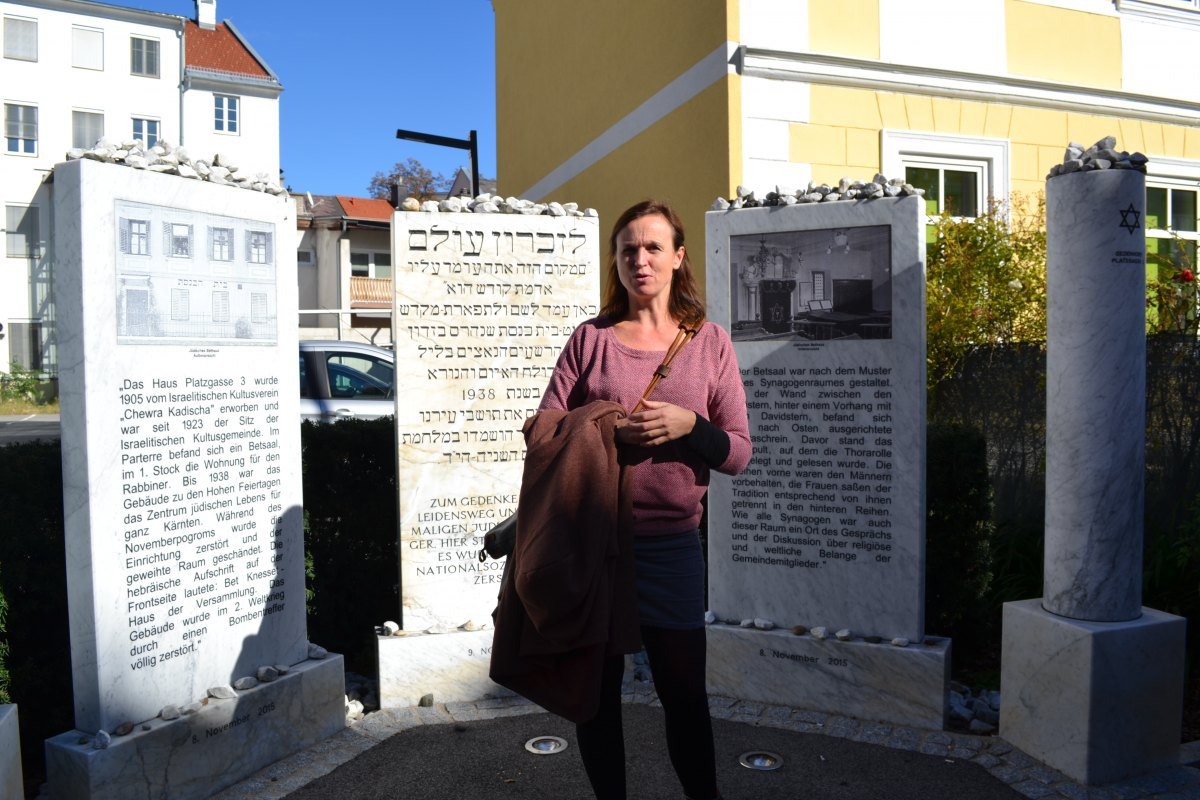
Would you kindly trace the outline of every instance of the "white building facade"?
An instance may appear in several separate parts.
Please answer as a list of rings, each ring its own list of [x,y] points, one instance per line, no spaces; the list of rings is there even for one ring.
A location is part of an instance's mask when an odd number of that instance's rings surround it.
[[[3,49],[0,59],[0,93],[5,129],[0,158],[0,192],[3,205],[4,250],[0,260],[0,373],[12,365],[52,375],[56,372],[53,324],[52,169],[71,149],[92,147],[101,137],[116,142],[137,138],[151,146],[160,139],[187,147],[194,157],[209,159],[218,152],[245,171],[260,172],[276,180],[279,173],[279,131],[278,98],[282,88],[276,76],[229,22],[217,23],[215,0],[197,0],[196,20],[83,0],[6,0],[0,3]]]

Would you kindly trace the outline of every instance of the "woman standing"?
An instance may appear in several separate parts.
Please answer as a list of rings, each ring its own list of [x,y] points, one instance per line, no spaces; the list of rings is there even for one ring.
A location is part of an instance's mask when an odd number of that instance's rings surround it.
[[[601,316],[579,325],[563,348],[540,408],[571,410],[595,400],[610,400],[632,410],[682,327],[696,332],[641,410],[625,418],[616,431],[623,461],[632,471],[633,526],[637,595],[642,637],[664,712],[669,755],[688,799],[717,799],[713,739],[705,685],[704,564],[698,532],[710,469],[737,475],[752,456],[745,396],[732,344],[724,330],[708,322],[687,255],[682,224],[669,205],[646,200],[625,211],[615,223],[609,242],[608,279]],[[576,726],[581,755],[594,791],[599,800],[626,798],[620,690],[624,661],[618,654],[605,662],[599,711],[594,719]]]

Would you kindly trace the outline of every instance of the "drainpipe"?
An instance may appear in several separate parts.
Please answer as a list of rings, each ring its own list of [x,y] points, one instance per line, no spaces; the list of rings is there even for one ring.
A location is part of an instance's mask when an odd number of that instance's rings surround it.
[[[184,146],[184,132],[186,127],[184,123],[184,96],[187,88],[186,83],[186,48],[185,41],[186,19],[181,17],[177,37],[179,41],[179,112],[178,123],[180,127],[175,138],[179,146]]]

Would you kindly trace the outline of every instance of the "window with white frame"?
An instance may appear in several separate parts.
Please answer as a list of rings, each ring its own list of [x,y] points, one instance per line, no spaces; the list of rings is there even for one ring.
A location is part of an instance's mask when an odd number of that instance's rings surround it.
[[[189,290],[185,288],[171,288],[171,319],[174,321],[188,321],[190,318],[190,305]]]
[[[130,74],[147,77],[159,78],[159,41],[131,35],[130,42]]]
[[[36,62],[38,58],[37,33],[37,21],[34,19],[4,16],[4,58]]]
[[[214,94],[214,131],[234,134],[239,132],[239,97],[227,95]]]
[[[1146,279],[1168,285],[1180,280],[1185,269],[1191,271],[1194,279],[1198,268],[1197,258],[1200,241],[1200,161],[1156,156],[1148,165],[1145,206],[1142,220],[1146,237]],[[1146,308],[1149,327],[1172,327],[1181,321],[1162,316],[1162,307],[1151,305]],[[1189,317],[1196,313],[1196,309],[1190,309]]]
[[[297,265],[310,266],[314,264],[314,253],[310,250],[297,250]]]
[[[104,131],[104,117],[102,113],[85,111],[72,110],[72,147],[84,149],[93,147],[99,139],[103,137]]]
[[[147,148],[153,147],[157,142],[160,136],[160,121],[156,119],[135,117],[132,119],[133,125],[133,138],[142,141]]]
[[[272,233],[263,231],[248,231],[246,235],[247,253],[246,261],[251,264],[268,264],[273,263],[272,254]]]
[[[230,292],[227,290],[215,290],[212,294],[212,322],[228,322],[230,318]]]
[[[351,272],[352,276],[380,278],[391,278],[391,252],[351,252],[350,256]]]
[[[177,258],[190,258],[192,254],[192,238],[193,226],[189,224],[175,223],[163,223],[163,228],[165,243],[165,250],[170,257]]]
[[[35,321],[10,321],[8,325],[8,334],[10,357],[10,361],[24,369],[40,372],[43,368],[42,348],[41,344],[42,323]]]
[[[120,223],[120,251],[125,254],[146,256],[150,254],[149,242],[150,238],[150,224],[148,220],[121,218]]]
[[[37,106],[11,103],[6,103],[4,107],[5,111],[5,127],[6,147],[7,153],[26,155],[37,155],[38,125],[38,110]]]
[[[38,241],[39,223],[38,206],[8,205],[5,207],[6,215],[5,226],[6,256],[12,258],[36,258],[38,250]]]
[[[904,131],[886,130],[881,134],[883,173],[890,177],[902,177],[917,188],[924,189],[928,234],[940,214],[947,213],[954,217],[973,218],[984,212],[990,200],[1005,201],[1008,197],[1009,175],[1009,142],[1005,140]]]
[[[210,259],[214,261],[229,262],[233,261],[234,243],[234,230],[229,228],[209,228],[210,254]]]
[[[266,293],[251,292],[251,322],[257,324],[268,322],[268,306]]]
[[[1197,18],[1200,13],[1200,0],[1116,0],[1116,7],[1118,12],[1158,20],[1171,20],[1187,22],[1194,24],[1200,23]]]
[[[76,68],[95,70],[104,70],[104,41],[102,29],[79,26],[72,26],[72,66]]]

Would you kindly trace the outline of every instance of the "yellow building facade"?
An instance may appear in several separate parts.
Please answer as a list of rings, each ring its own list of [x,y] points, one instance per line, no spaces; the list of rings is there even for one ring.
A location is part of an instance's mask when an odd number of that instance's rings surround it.
[[[1200,88],[1191,63],[1200,48],[1200,0],[610,0],[588,3],[553,0],[492,0],[496,15],[498,185],[508,194],[575,201],[598,208],[603,223],[645,196],[666,199],[682,211],[694,261],[703,270],[703,214],[718,195],[729,197],[740,184],[759,192],[886,174],[926,188],[928,210],[971,217],[995,199],[1021,208],[1043,190],[1045,177],[1071,140],[1087,146],[1106,135],[1116,135],[1119,150],[1140,151],[1150,157],[1146,221],[1151,250],[1181,238],[1194,257],[1200,205]]]

